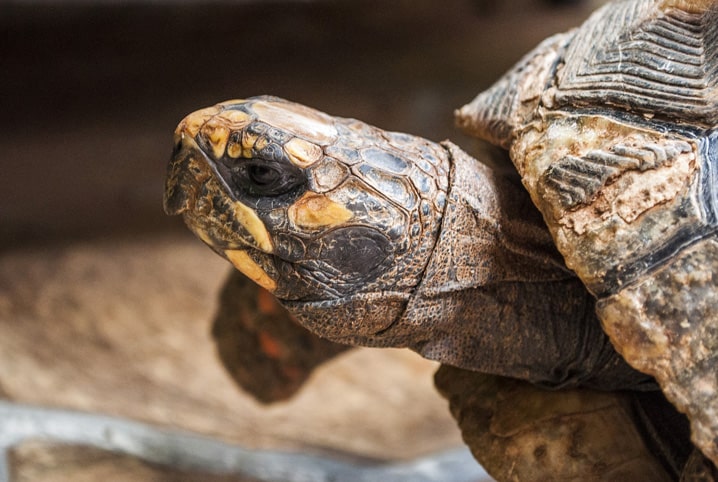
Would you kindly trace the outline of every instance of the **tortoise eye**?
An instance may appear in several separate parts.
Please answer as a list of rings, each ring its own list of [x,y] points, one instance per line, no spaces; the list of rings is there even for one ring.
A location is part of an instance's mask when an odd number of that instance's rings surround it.
[[[257,159],[242,163],[231,169],[232,173],[231,178],[235,186],[253,196],[278,196],[286,193],[303,184],[305,179],[300,170],[292,166],[265,160]]]
[[[248,177],[255,186],[270,186],[281,178],[281,174],[276,170],[267,166],[257,165],[251,165],[247,170]]]

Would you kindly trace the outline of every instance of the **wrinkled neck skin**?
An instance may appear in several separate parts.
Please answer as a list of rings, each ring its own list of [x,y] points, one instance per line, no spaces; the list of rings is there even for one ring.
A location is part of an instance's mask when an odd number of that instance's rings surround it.
[[[602,389],[653,389],[649,377],[630,368],[611,346],[594,313],[594,301],[577,278],[565,267],[538,212],[521,186],[499,176],[449,142],[443,145],[448,150],[451,166],[449,194],[439,233],[421,281],[410,293],[394,292],[365,293],[343,300],[328,301],[322,306],[288,306],[303,324],[320,335],[341,343],[383,347],[407,347],[432,360],[466,369],[526,380],[552,389],[579,385]],[[388,319],[380,331],[368,334],[361,329],[381,318]]]
[[[452,145],[447,145],[452,157],[451,181],[448,206],[444,216],[440,236],[422,282],[418,287],[396,327],[407,336],[408,346],[427,358],[463,368],[522,379],[551,389],[579,385],[606,389],[629,388],[652,388],[644,383],[648,377],[630,368],[615,351],[604,333],[594,312],[594,300],[579,281],[564,265],[539,214],[522,187],[497,176],[493,172]]]

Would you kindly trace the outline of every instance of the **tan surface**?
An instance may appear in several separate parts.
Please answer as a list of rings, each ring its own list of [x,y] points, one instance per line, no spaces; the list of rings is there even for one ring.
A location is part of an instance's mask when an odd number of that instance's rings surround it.
[[[209,434],[250,447],[283,447],[347,452],[373,458],[409,458],[461,443],[444,401],[434,391],[431,377],[436,366],[407,351],[365,349],[349,352],[321,368],[293,401],[263,408],[235,388],[217,360],[208,330],[216,294],[229,265],[192,238],[164,238],[85,243],[43,250],[20,250],[0,255],[0,385],[7,398],[16,401],[108,413]]]

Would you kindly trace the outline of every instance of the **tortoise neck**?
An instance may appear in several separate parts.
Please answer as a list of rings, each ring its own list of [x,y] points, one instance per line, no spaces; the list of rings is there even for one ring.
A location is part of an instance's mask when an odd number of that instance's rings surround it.
[[[541,283],[574,278],[574,274],[566,268],[563,259],[557,250],[539,212],[534,206],[528,194],[519,183],[508,176],[501,175],[470,156],[453,144],[445,142],[451,160],[450,183],[447,204],[443,217],[439,236],[417,292],[423,294],[439,291],[474,288],[509,282],[536,282]]]
[[[402,317],[392,328],[396,334],[405,333],[409,347],[427,358],[471,370],[523,379],[549,387],[584,385],[610,389],[634,387],[647,377],[632,370],[623,362],[607,340],[594,313],[594,300],[581,283],[564,265],[538,212],[521,186],[499,176],[452,144],[446,144],[452,163],[448,201],[439,237],[422,280],[409,301]]]

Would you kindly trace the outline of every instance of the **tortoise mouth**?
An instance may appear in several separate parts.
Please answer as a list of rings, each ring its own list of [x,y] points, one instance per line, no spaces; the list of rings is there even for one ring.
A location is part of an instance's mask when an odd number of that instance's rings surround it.
[[[277,290],[278,284],[277,277],[266,268],[268,264],[266,259],[267,255],[255,249],[226,249],[222,254],[232,265],[251,280],[263,288],[273,293]]]

